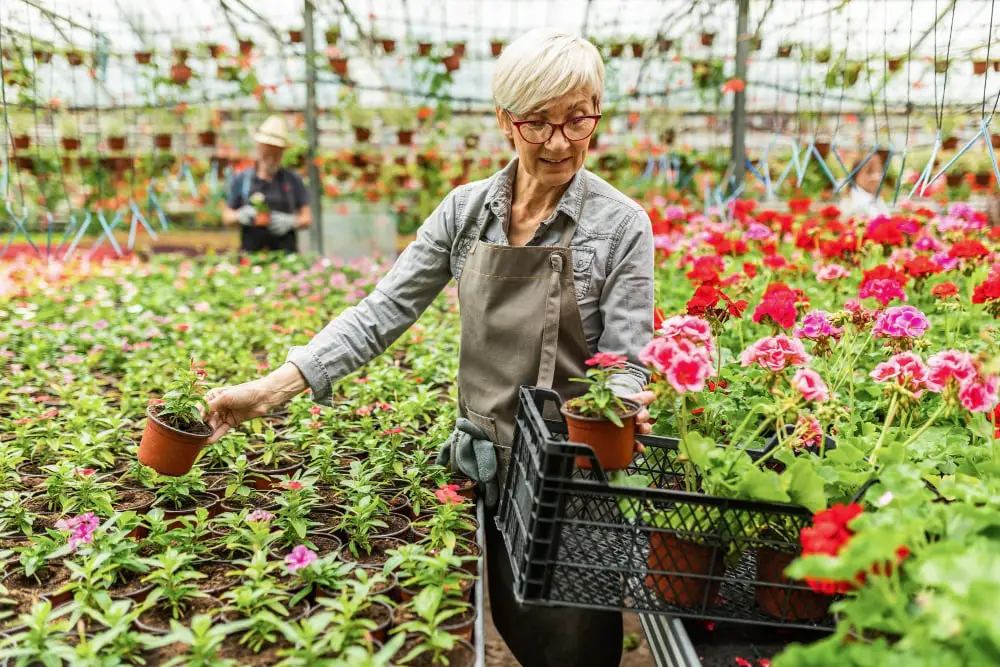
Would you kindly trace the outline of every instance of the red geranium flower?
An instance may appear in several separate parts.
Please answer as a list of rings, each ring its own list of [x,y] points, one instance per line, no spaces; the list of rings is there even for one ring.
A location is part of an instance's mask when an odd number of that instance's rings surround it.
[[[959,291],[957,285],[951,282],[946,282],[934,286],[931,290],[932,295],[940,299],[957,296]]]
[[[907,274],[917,279],[940,273],[941,269],[938,265],[925,255],[920,255],[908,261],[904,265]]]
[[[989,255],[989,250],[980,242],[976,240],[968,240],[966,241],[960,241],[954,244],[949,251],[949,257],[956,259],[978,259]]]

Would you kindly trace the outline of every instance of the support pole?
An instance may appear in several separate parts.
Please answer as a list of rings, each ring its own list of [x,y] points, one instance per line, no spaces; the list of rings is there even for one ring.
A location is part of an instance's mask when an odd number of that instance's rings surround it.
[[[746,95],[745,91],[735,92],[732,115],[732,143],[731,166],[733,178],[732,191],[735,191],[743,185],[745,176],[746,154]],[[737,31],[736,66],[735,77],[743,82],[747,82],[747,63],[751,37],[748,33],[749,0],[737,0],[738,8]]]
[[[305,113],[308,148],[307,157],[311,214],[313,223],[310,230],[311,250],[318,255],[324,255],[323,240],[322,191],[319,170],[315,163],[318,152],[318,122],[317,115],[316,82],[317,77],[316,63],[314,19],[314,8],[312,0],[304,0],[304,34],[306,61],[306,106]]]

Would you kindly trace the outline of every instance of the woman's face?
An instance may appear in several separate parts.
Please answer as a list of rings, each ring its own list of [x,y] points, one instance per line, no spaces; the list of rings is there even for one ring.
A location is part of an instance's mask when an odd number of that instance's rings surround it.
[[[533,144],[525,141],[511,121],[531,120],[562,123],[575,118],[598,113],[591,94],[583,91],[574,91],[552,101],[539,111],[518,118],[498,108],[497,115],[500,126],[507,138],[513,140],[519,159],[520,167],[535,180],[546,187],[557,187],[565,185],[584,164],[590,138],[570,142],[558,128],[554,131],[551,138],[544,144]]]

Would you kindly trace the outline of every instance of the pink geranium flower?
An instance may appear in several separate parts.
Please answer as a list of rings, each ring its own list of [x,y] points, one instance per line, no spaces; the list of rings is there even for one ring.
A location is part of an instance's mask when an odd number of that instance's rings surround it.
[[[816,371],[806,368],[800,368],[796,372],[792,380],[792,385],[803,397],[806,401],[815,401],[820,402],[828,400],[830,396],[829,390],[822,378]]]
[[[876,338],[883,337],[898,339],[911,339],[921,337],[930,327],[930,323],[927,317],[918,309],[912,306],[907,305],[887,308],[876,317],[873,327],[873,333]]]
[[[851,273],[844,267],[835,263],[824,265],[820,265],[814,268],[817,281],[822,282],[831,282],[849,277]]]
[[[656,337],[640,352],[639,359],[665,378],[673,390],[680,394],[703,391],[706,381],[713,373],[712,360],[708,349],[682,337]]]
[[[978,374],[972,355],[967,352],[955,350],[946,350],[932,356],[926,361],[929,369],[928,381],[931,386],[935,387],[934,391],[941,391],[947,385],[950,380],[954,380],[958,385],[962,385],[975,379]]]
[[[874,298],[884,307],[894,299],[906,302],[906,295],[901,285],[895,280],[881,278],[866,281],[859,289],[859,299]]]
[[[919,397],[926,388],[937,392],[937,385],[931,381],[929,368],[918,355],[912,352],[902,352],[894,355],[888,360],[877,365],[869,375],[878,383],[895,382],[913,393],[915,397]]]
[[[767,337],[758,340],[741,353],[741,363],[744,367],[756,364],[769,371],[777,373],[790,366],[803,366],[811,359],[800,340],[790,338],[783,334]]]
[[[838,339],[843,332],[842,328],[834,327],[831,322],[829,313],[821,310],[816,310],[808,313],[803,317],[799,327],[794,332],[795,337],[799,338],[803,338],[816,341],[831,338]]]
[[[56,522],[55,526],[58,530],[70,533],[68,541],[70,548],[75,551],[80,544],[92,542],[94,533],[100,524],[99,520],[92,512],[88,512],[69,519],[61,519]]]
[[[289,571],[294,572],[300,569],[307,567],[317,560],[317,554],[303,545],[298,545],[285,558],[285,563]]]
[[[702,318],[688,315],[682,315],[669,318],[663,321],[659,331],[666,339],[685,339],[691,342],[706,347],[709,351],[716,347],[709,322]]]
[[[983,378],[979,377],[960,385],[958,397],[962,405],[971,412],[990,413],[998,403],[998,387],[1000,387],[1000,380],[995,375]]]

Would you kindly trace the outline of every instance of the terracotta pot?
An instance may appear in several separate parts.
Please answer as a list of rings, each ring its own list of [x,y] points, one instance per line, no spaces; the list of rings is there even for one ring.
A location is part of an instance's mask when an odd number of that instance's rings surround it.
[[[638,404],[622,399],[631,410],[621,418],[623,426],[619,427],[604,418],[583,417],[572,413],[564,405],[562,412],[566,420],[569,432],[569,440],[575,443],[589,445],[593,450],[603,470],[607,471],[624,469],[632,462],[635,445],[635,415],[642,409]],[[578,456],[574,458],[576,466],[583,469],[591,469],[590,457]]]
[[[453,72],[459,69],[461,60],[459,56],[453,54],[442,59],[442,61],[446,68],[447,72]]]
[[[619,43],[615,43],[610,46],[610,56],[616,58],[621,57],[624,51],[624,44]]]
[[[121,151],[125,149],[127,141],[125,136],[112,136],[108,138],[108,146],[111,151]]]
[[[261,211],[257,213],[257,216],[253,226],[260,227],[266,227],[270,225],[271,219],[271,215],[269,211]]]
[[[630,44],[633,57],[638,58],[642,58],[644,54],[644,46],[642,43],[634,42]]]
[[[716,34],[714,33],[701,33],[700,39],[702,46],[706,46],[709,47],[713,45]]]
[[[899,71],[902,67],[902,59],[897,58],[887,59],[888,68],[890,72],[894,72]]]
[[[50,62],[52,58],[52,52],[41,49],[34,49],[33,54],[34,58],[40,63],[44,64]]]
[[[374,536],[375,539],[396,538],[403,539],[411,533],[410,520],[405,516],[401,514],[390,513],[385,522],[389,526]]]
[[[93,158],[85,156],[81,156],[77,158],[77,164],[80,169],[87,169],[93,166],[94,163]]]
[[[156,148],[163,149],[170,149],[172,145],[172,134],[165,134],[161,133],[154,136],[154,144]]]
[[[391,39],[384,39],[380,41],[383,50],[386,54],[390,54],[394,52],[396,48],[396,41]]]
[[[209,518],[215,517],[219,513],[220,507],[219,497],[209,492],[193,494],[193,496],[197,501],[196,506],[179,509],[170,509],[165,506],[157,507],[163,511],[165,520],[194,515],[195,511],[203,508],[207,510]],[[181,527],[181,522],[174,522],[168,525],[168,531]]]
[[[950,137],[942,141],[942,149],[947,150],[956,150],[958,143],[958,137]]]
[[[992,175],[990,172],[980,172],[975,174],[975,184],[980,187],[988,187],[991,181]]]
[[[982,61],[973,61],[973,71],[975,75],[985,75],[987,71],[988,67],[988,62],[984,60]]]
[[[661,38],[658,42],[659,50],[662,52],[666,52],[670,50],[673,46],[674,40],[670,39]]]
[[[779,58],[788,58],[791,56],[791,52],[792,48],[791,45],[778,45],[776,55]]]
[[[62,146],[64,150],[69,151],[79,150],[81,142],[79,138],[75,137],[62,137],[60,141]]]
[[[304,41],[303,30],[289,30],[289,39],[291,43],[301,43]]]
[[[17,169],[22,171],[33,172],[34,170],[34,157],[19,155],[14,157],[14,162]]]
[[[215,146],[217,138],[216,132],[209,130],[211,131],[203,131],[198,133],[198,138],[200,146]]]
[[[675,574],[648,574],[644,584],[655,591],[664,601],[689,609],[701,609],[710,607],[717,596],[725,569],[722,550],[688,541],[666,532],[654,532],[650,538],[650,549],[647,563],[648,569],[670,572]]]
[[[412,144],[413,134],[414,134],[412,130],[399,130],[397,133],[397,140],[400,145],[408,146]],[[403,162],[405,165],[405,156],[403,156]]]
[[[432,44],[430,43],[422,42],[418,44],[418,56],[425,57],[430,55],[432,48]]]
[[[138,451],[138,460],[145,465],[151,467],[161,474],[171,476],[180,476],[189,472],[202,448],[207,442],[209,435],[195,435],[175,429],[163,423],[154,414],[152,405],[147,410],[147,422]]]
[[[31,144],[31,139],[30,135],[26,135],[22,134],[13,136],[12,142],[15,149],[28,149]]]
[[[832,597],[806,590],[762,585],[756,585],[755,590],[755,601],[762,611],[772,617],[787,621],[819,621],[828,614]],[[756,581],[762,584],[776,584],[802,586],[801,582],[791,581],[783,575],[785,568],[796,558],[795,554],[783,553],[767,547],[760,547],[757,553],[757,570]]]
[[[942,60],[940,61],[936,61],[934,65],[935,71],[938,74],[944,74],[949,68],[950,64],[948,60]]]
[[[816,142],[815,146],[820,155],[825,159],[828,155],[830,151],[831,147],[831,142]]]
[[[491,53],[493,57],[498,57],[500,56],[505,45],[502,41],[491,41]]]
[[[348,73],[348,62],[347,58],[341,57],[330,57],[329,60],[330,65],[335,74],[342,77],[347,77]]]
[[[69,64],[74,67],[82,65],[83,61],[83,56],[81,52],[75,51],[70,51],[66,53],[66,57]]]
[[[185,64],[174,64],[171,68],[171,79],[175,84],[184,85],[188,83],[192,76],[192,71],[190,67]]]
[[[134,54],[136,63],[141,65],[145,65],[151,63],[152,53],[148,51],[139,51]]]
[[[239,40],[239,50],[241,54],[245,56],[250,54],[253,50],[255,43],[251,40]]]
[[[991,143],[994,148],[1000,148],[1000,134],[991,134]]]
[[[370,141],[371,131],[369,128],[361,127],[354,127],[353,129],[356,141],[360,143],[364,143]]]
[[[339,40],[341,33],[340,28],[330,28],[325,31],[324,36],[327,44],[335,44]]]
[[[460,58],[464,57],[466,53],[466,44],[463,42],[458,42],[452,45],[452,54]]]

